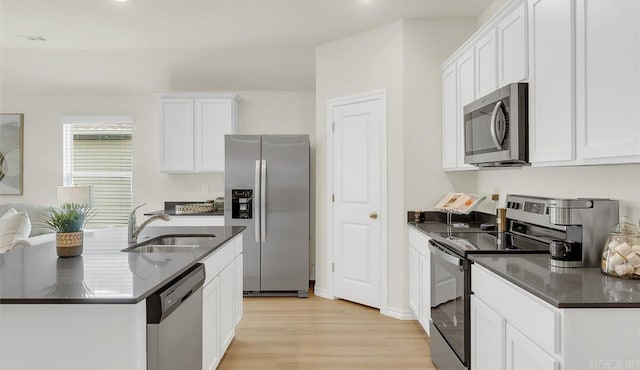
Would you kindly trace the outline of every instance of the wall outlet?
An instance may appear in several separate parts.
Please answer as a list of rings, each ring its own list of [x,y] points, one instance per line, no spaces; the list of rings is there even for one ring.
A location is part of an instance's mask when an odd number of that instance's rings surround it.
[[[499,194],[492,194],[491,196],[491,200],[494,201],[498,201],[499,199]]]

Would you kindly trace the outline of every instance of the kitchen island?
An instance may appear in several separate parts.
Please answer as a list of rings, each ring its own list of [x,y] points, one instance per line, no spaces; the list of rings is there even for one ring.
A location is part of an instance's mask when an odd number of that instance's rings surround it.
[[[210,355],[213,351],[215,358],[208,361],[218,361],[235,332],[235,326],[241,315],[242,284],[241,233],[245,227],[161,227],[155,228],[149,227],[146,234],[147,238],[165,234],[214,234],[211,242],[196,248],[188,248],[175,252],[132,253],[121,251],[129,246],[126,227],[98,230],[85,236],[83,256],[71,258],[57,258],[54,243],[19,249],[0,256],[0,368],[16,370],[27,369],[123,369],[146,370],[146,298],[198,263],[205,263],[206,283],[215,284],[215,296],[203,302],[203,317],[213,312],[216,316],[202,321],[228,327],[225,333],[211,333],[212,328],[203,328],[204,344],[214,341],[215,349],[204,351]],[[216,281],[218,273],[224,277],[224,284],[230,285],[228,289],[221,289],[222,285]],[[223,291],[230,292],[233,296],[225,297],[219,295]],[[222,314],[232,317],[225,318],[232,324],[222,322]]]

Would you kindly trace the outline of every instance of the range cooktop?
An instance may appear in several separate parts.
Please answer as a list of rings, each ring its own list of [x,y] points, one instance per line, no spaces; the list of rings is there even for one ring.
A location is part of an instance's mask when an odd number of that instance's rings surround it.
[[[504,233],[488,232],[466,233],[468,232],[437,232],[435,233],[430,233],[434,240],[440,243],[457,254],[465,256],[470,253],[516,253],[520,252],[533,253],[549,253],[549,245],[522,237],[509,232]]]

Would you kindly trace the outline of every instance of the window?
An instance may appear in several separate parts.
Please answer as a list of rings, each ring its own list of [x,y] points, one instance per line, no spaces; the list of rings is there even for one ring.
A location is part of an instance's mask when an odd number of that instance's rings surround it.
[[[94,227],[126,225],[128,215],[132,208],[132,119],[128,117],[64,117],[63,121],[64,143],[64,185],[93,185],[93,206],[96,211],[96,216],[87,224]]]

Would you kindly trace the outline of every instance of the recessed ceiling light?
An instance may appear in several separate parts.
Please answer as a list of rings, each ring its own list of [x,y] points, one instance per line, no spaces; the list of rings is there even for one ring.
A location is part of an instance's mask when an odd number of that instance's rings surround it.
[[[36,41],[43,42],[47,41],[47,38],[43,36],[39,35],[14,35],[14,37],[20,39],[20,40],[31,41]]]
[[[129,0],[115,0],[113,1],[120,2],[125,2]]]

